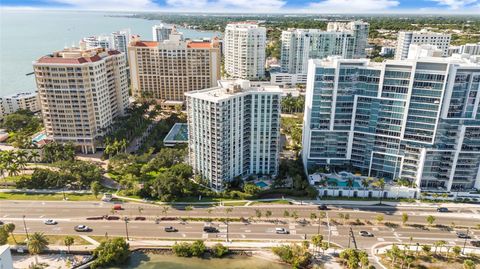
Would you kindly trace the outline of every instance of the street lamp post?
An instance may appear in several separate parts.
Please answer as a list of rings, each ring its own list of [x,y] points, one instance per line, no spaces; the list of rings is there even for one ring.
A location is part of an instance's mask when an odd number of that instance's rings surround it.
[[[467,241],[469,236],[469,228],[467,228],[466,234],[463,247],[462,252],[462,254],[465,254],[465,250]]]
[[[27,240],[29,240],[29,236],[25,220],[25,215],[22,216],[23,220],[24,228],[26,234]]]
[[[127,241],[131,241],[129,240],[128,227],[128,218],[126,217],[124,217],[125,226]]]

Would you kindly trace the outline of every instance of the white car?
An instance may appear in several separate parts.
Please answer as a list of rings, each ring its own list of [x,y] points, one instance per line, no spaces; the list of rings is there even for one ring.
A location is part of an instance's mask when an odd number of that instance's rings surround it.
[[[289,234],[289,231],[287,229],[283,228],[276,228],[275,230],[276,234]]]
[[[52,219],[48,219],[44,221],[44,224],[47,225],[54,225],[58,224],[58,222]]]

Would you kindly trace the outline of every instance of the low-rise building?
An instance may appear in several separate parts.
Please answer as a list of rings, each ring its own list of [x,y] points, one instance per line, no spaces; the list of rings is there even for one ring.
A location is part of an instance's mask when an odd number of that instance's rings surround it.
[[[306,84],[307,78],[307,74],[305,73],[299,73],[295,74],[276,72],[270,74],[270,83],[275,85],[286,86],[295,86],[299,84]]]

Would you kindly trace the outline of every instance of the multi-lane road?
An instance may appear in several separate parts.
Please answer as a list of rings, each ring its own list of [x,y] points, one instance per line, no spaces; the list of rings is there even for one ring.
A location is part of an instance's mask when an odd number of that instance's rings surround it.
[[[439,240],[444,240],[451,245],[462,245],[466,241],[456,237],[456,232],[465,232],[465,228],[447,229],[405,226],[389,227],[375,222],[375,217],[380,214],[384,216],[384,222],[401,223],[401,215],[405,212],[409,215],[408,223],[426,224],[425,217],[431,215],[436,217],[435,223],[451,227],[453,222],[458,226],[476,228],[480,223],[480,208],[467,206],[454,209],[447,213],[439,213],[433,208],[404,208],[369,206],[371,207],[330,207],[327,212],[328,216],[320,226],[315,222],[310,222],[310,214],[320,212],[316,206],[308,205],[271,205],[265,206],[233,207],[233,211],[227,214],[232,218],[244,217],[254,219],[249,223],[231,222],[228,226],[228,235],[230,239],[237,240],[283,241],[308,239],[319,231],[326,239],[330,233],[331,241],[344,247],[348,246],[350,225],[342,225],[343,221],[339,219],[339,213],[351,215],[348,222],[358,219],[365,223],[368,219],[372,224],[352,226],[359,248],[369,248],[373,245],[383,242],[410,243],[413,237],[413,243],[432,243]],[[96,202],[52,202],[30,201],[0,201],[0,221],[16,223],[16,233],[23,233],[23,215],[29,232],[41,231],[47,234],[76,234],[72,227],[79,224],[87,225],[93,229],[88,235],[98,235],[125,236],[125,223],[120,220],[86,220],[87,217],[106,215],[111,215],[112,203]],[[116,215],[132,217],[140,215],[138,208],[142,207],[141,214],[148,218],[144,221],[129,221],[128,230],[130,237],[168,239],[225,239],[227,235],[227,224],[223,222],[211,223],[219,229],[218,233],[203,233],[204,222],[161,221],[158,225],[153,219],[164,216],[175,217],[225,217],[227,213],[224,207],[202,207],[187,211],[182,207],[170,207],[166,214],[161,206],[150,204],[122,203],[123,210],[117,211]],[[284,210],[297,213],[300,220],[306,219],[306,223],[284,218]],[[266,210],[273,212],[270,220],[278,219],[282,222],[272,223],[264,222]],[[470,229],[471,240],[480,240],[480,230]],[[361,229],[373,233],[375,237],[362,237],[357,234]],[[44,219],[55,219],[59,224],[50,226],[43,224]],[[276,234],[274,229],[281,227],[287,229],[289,234]],[[179,232],[168,233],[163,230],[167,226],[174,226]],[[256,210],[260,210],[263,216],[261,221],[257,221]],[[336,226],[331,220],[336,218]],[[330,231],[327,224],[329,220]]]

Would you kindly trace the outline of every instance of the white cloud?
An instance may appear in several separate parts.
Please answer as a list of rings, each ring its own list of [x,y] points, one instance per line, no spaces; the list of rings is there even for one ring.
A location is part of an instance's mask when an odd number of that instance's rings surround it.
[[[228,7],[234,7],[239,8],[245,10],[277,10],[283,7],[288,2],[281,0],[219,0],[220,1],[216,2],[219,6]]]
[[[94,10],[127,10],[134,11],[154,9],[158,9],[160,7],[151,0],[51,0],[51,2],[63,4],[70,5],[77,9]]]
[[[452,9],[454,10],[458,10],[464,8],[468,5],[476,3],[478,3],[479,6],[480,4],[480,2],[477,0],[431,0],[435,2],[436,2],[440,5],[447,6]]]
[[[313,13],[352,13],[372,12],[388,10],[389,9],[398,6],[401,2],[394,0],[324,0],[326,1],[314,2],[309,4],[310,9],[309,11]]]
[[[208,0],[166,0],[167,5],[172,7],[179,8],[191,8],[189,9],[204,7],[208,4]]]

